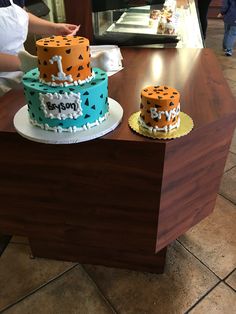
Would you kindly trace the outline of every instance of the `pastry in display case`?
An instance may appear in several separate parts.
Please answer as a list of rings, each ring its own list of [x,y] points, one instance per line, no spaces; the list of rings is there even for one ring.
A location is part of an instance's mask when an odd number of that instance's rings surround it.
[[[204,43],[201,32],[196,4],[195,0],[91,0],[80,2],[79,7],[76,0],[69,0],[65,2],[67,22],[81,25],[80,31],[83,36],[87,37],[92,45],[99,45],[108,44],[122,46],[134,46],[141,45],[146,47],[167,48],[171,47],[182,48],[204,48]]]
[[[149,22],[149,26],[153,31],[154,33],[158,34],[173,35],[177,35],[177,31],[178,25],[179,15],[176,11],[176,1],[174,0],[166,0],[164,4],[162,9],[160,10],[151,10],[150,13]]]
[[[137,4],[147,3],[148,1],[111,1],[106,7],[103,1],[97,1],[92,1],[93,19],[93,27],[95,43],[102,43],[130,45],[168,43],[176,43],[179,41],[178,26],[178,14],[175,9],[176,7],[176,0],[156,1],[150,1],[150,5],[139,5]]]

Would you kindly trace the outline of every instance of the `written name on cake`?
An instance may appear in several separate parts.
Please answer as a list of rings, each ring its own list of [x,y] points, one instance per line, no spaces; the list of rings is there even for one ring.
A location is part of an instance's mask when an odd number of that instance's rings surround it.
[[[151,116],[152,119],[156,119],[161,120],[161,116],[164,115],[165,115],[167,121],[169,121],[173,118],[179,115],[180,111],[180,105],[179,103],[177,107],[172,109],[168,111],[157,111],[157,108],[153,107],[150,108]]]
[[[80,93],[74,93],[70,92],[68,93],[66,92],[62,94],[58,93],[52,93],[54,94],[48,93],[44,94],[40,93],[39,95],[41,104],[41,109],[44,111],[45,117],[52,119],[56,119],[63,120],[67,118],[73,119],[83,115],[81,104],[81,100]]]

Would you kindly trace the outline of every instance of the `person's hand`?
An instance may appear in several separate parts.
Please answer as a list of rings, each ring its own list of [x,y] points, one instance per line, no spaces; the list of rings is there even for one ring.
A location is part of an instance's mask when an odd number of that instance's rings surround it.
[[[53,33],[53,35],[77,35],[75,34],[79,31],[80,25],[79,26],[77,25],[61,23],[55,23]]]
[[[218,13],[217,18],[222,18],[224,16],[220,13]]]

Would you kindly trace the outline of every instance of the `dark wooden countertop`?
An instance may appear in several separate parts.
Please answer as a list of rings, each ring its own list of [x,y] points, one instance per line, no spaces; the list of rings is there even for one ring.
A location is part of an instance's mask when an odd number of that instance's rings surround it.
[[[127,268],[144,271],[163,272],[166,251],[165,247],[212,212],[213,210],[236,122],[236,111],[235,100],[224,77],[219,64],[212,51],[208,49],[138,49],[128,48],[122,49],[124,69],[109,79],[109,95],[120,103],[124,110],[123,121],[114,131],[99,139],[74,145],[47,145],[27,140],[16,133],[13,124],[13,118],[18,109],[25,104],[22,88],[10,92],[1,98],[0,113],[0,141],[1,145],[0,164],[0,229],[2,233],[20,235],[28,237],[33,255],[85,263]],[[187,135],[175,140],[163,141],[149,139],[135,133],[128,126],[128,118],[134,112],[139,110],[140,92],[143,86],[165,84],[177,88],[181,94],[181,109],[192,117],[195,125],[194,130]]]
[[[102,138],[116,140],[149,141],[151,139],[144,138],[130,130],[127,121],[131,114],[139,110],[141,89],[149,85],[165,84],[174,87],[180,91],[181,95],[181,110],[189,115],[194,119],[194,130],[205,125],[216,121],[227,115],[236,115],[236,102],[224,77],[217,59],[211,49],[162,49],[124,48],[122,50],[124,69],[118,73],[109,78],[109,96],[119,102],[124,110],[123,120],[121,124],[117,129]],[[0,132],[15,132],[13,124],[13,116],[25,103],[22,87],[19,88],[11,91],[1,98],[0,113]]]

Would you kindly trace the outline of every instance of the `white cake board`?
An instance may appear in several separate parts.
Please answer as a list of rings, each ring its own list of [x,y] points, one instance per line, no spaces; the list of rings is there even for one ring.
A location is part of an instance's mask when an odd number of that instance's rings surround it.
[[[59,132],[48,131],[44,130],[39,127],[32,125],[29,120],[28,110],[28,106],[26,105],[19,110],[15,115],[13,120],[16,131],[23,137],[33,141],[42,143],[51,144],[70,144],[82,142],[91,140],[102,136],[112,131],[118,126],[122,119],[123,114],[123,110],[119,103],[112,98],[108,98],[109,106],[109,111],[110,113],[107,119],[99,125],[85,131],[81,131],[73,133],[67,132],[57,133]]]

